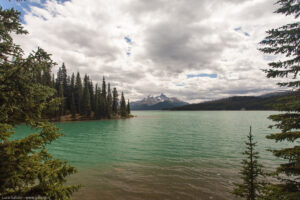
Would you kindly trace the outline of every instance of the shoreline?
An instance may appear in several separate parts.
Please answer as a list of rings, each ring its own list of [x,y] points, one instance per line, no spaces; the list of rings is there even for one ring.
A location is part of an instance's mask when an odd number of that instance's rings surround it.
[[[61,119],[46,119],[50,122],[73,122],[90,121],[96,121],[113,120],[128,119],[133,118],[138,116],[132,115],[130,113],[130,115],[126,117],[116,116],[110,118],[106,118],[96,119],[92,116],[91,117],[87,117],[81,116],[77,114],[75,120],[74,117],[73,119],[71,114],[67,115],[64,115],[59,118]]]

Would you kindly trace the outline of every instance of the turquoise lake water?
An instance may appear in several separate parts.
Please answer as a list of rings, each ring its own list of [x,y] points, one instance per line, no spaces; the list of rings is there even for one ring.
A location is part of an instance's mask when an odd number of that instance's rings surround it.
[[[136,111],[132,113],[138,116],[130,119],[57,123],[58,127],[62,129],[64,135],[47,148],[57,158],[67,160],[80,171],[71,177],[69,183],[76,183],[85,185],[80,191],[74,194],[73,199],[172,199],[216,199],[225,200],[234,199],[230,193],[234,182],[238,180],[238,173],[245,146],[244,142],[249,131],[249,126],[252,125],[252,131],[258,144],[257,149],[260,153],[261,159],[267,170],[272,169],[278,161],[266,149],[283,146],[265,138],[265,136],[276,131],[267,128],[272,122],[266,117],[277,112],[267,111],[164,111]],[[17,129],[17,138],[27,135],[32,130],[20,125]]]

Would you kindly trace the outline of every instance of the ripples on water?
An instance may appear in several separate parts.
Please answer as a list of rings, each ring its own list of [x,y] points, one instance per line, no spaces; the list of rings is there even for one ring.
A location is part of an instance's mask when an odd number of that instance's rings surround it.
[[[273,146],[272,141],[266,140],[264,136],[272,132],[266,127],[271,123],[266,117],[273,112],[257,111],[233,111],[185,112],[151,111],[143,112],[134,112],[138,117],[131,119],[64,123],[56,124],[62,129],[65,136],[56,141],[49,147],[49,151],[59,158],[67,160],[79,169],[79,173],[70,177],[70,183],[77,183],[85,185],[80,191],[74,194],[73,199],[201,199],[234,199],[230,193],[233,184],[237,179],[242,157],[241,153],[244,149],[244,141],[251,125],[255,136],[263,163],[268,167],[273,167],[276,160],[266,149]],[[29,130],[21,126],[17,128],[18,137],[28,134]]]

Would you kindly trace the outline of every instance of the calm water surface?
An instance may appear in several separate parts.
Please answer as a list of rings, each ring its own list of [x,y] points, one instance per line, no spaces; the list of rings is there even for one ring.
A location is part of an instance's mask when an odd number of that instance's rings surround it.
[[[73,199],[87,199],[91,200],[102,199],[210,199],[226,200],[234,199],[229,192],[232,188],[233,183],[238,179],[238,172],[240,168],[240,162],[243,157],[241,153],[245,148],[244,142],[249,131],[249,126],[252,125],[253,133],[258,144],[257,150],[260,151],[261,161],[269,170],[274,166],[274,162],[278,162],[266,149],[273,147],[275,143],[265,138],[267,134],[277,132],[266,128],[272,123],[266,117],[276,112],[262,111],[195,111],[190,112],[156,111],[137,111],[132,113],[138,117],[132,119],[58,123],[57,126],[61,128],[65,136],[56,141],[48,149],[58,158],[70,161],[72,165],[78,168],[79,173],[70,177],[70,183],[77,183],[85,185],[80,191],[74,194]],[[18,126],[17,131],[17,137],[21,137],[32,131],[24,126]]]

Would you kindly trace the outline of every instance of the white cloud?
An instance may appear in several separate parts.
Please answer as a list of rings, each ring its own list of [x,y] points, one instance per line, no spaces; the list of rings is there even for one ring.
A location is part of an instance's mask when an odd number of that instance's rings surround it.
[[[192,102],[218,98],[235,95],[246,95],[259,94],[278,89],[275,84],[277,80],[268,80],[260,69],[267,68],[267,63],[271,57],[267,58],[257,50],[259,41],[264,38],[266,30],[291,22],[291,18],[272,13],[276,8],[271,0],[187,0],[155,0],[151,1],[143,0],[120,0],[116,1],[92,0],[74,0],[61,3],[51,0],[41,7],[33,6],[24,16],[25,28],[29,31],[29,35],[15,37],[27,53],[39,46],[53,55],[53,59],[61,66],[62,62],[66,64],[68,71],[86,73],[90,75],[94,81],[100,81],[104,74],[114,87],[115,86],[124,91],[127,97],[133,100],[139,99],[149,94],[158,94],[162,92]],[[199,73],[218,74],[217,78],[202,77],[187,79],[187,74],[201,74]],[[126,42],[125,37],[131,38],[131,43]],[[236,31],[236,27],[241,27],[241,31]]]

